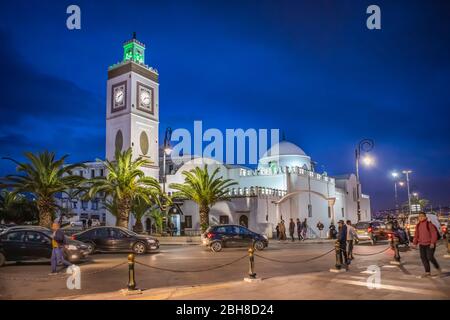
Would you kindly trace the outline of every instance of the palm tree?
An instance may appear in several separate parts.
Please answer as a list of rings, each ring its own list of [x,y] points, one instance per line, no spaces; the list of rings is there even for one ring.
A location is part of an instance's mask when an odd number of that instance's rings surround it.
[[[27,221],[34,221],[38,220],[38,212],[35,201],[28,200],[24,195],[15,193],[5,189],[0,192],[0,221],[11,222],[15,223],[20,224]]]
[[[68,154],[55,161],[55,152],[43,151],[45,152],[34,154],[28,151],[24,154],[29,163],[22,163],[10,158],[4,158],[14,162],[17,166],[16,171],[22,175],[8,175],[2,179],[1,187],[13,188],[13,193],[31,193],[36,198],[36,202],[39,213],[39,223],[41,226],[50,227],[54,218],[56,206],[55,195],[70,189],[76,189],[85,180],[81,177],[72,175],[72,170],[77,167],[84,167],[83,164],[64,165]]]
[[[155,208],[150,211],[150,215],[154,222],[156,226],[156,231],[162,234],[163,230],[163,223],[165,215],[165,212],[159,209],[159,208]]]
[[[88,195],[91,199],[98,193],[102,192],[107,196],[111,196],[117,207],[117,216],[116,225],[123,227],[128,228],[129,219],[129,215],[132,210],[133,202],[138,198],[142,198],[149,202],[152,201],[159,204],[160,198],[162,193],[158,181],[152,177],[146,177],[140,167],[144,165],[148,165],[149,161],[140,157],[132,161],[132,151],[131,148],[123,152],[117,151],[115,155],[115,161],[107,161],[96,160],[102,162],[106,168],[108,173],[106,177],[102,177],[94,178],[89,180],[90,185]]]
[[[200,224],[202,232],[206,231],[209,225],[209,210],[216,202],[230,199],[227,196],[229,187],[237,183],[230,179],[225,179],[221,176],[217,178],[217,174],[219,171],[219,167],[216,168],[210,176],[206,165],[202,168],[197,167],[189,171],[183,171],[182,174],[185,179],[184,183],[174,183],[170,184],[170,188],[178,191],[173,194],[173,198],[178,197],[192,200],[198,204],[199,208]]]
[[[132,210],[133,215],[136,220],[133,230],[138,233],[141,233],[143,230],[142,218],[148,214],[151,207],[148,200],[147,202],[144,198],[139,197],[135,199],[133,203]]]

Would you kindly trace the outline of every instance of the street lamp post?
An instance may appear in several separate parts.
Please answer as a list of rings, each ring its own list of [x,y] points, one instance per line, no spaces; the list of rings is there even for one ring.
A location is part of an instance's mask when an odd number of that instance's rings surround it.
[[[410,170],[403,170],[402,173],[406,175],[407,188],[408,198],[408,211],[410,216],[412,212],[411,207],[411,199],[410,188],[410,184],[409,175],[413,172]]]
[[[359,142],[355,151],[356,176],[357,182],[357,191],[356,189],[357,197],[357,217],[358,223],[361,219],[361,190],[359,174],[359,163],[362,151],[364,152],[368,152],[372,150],[374,146],[374,143],[372,139],[364,139]],[[365,157],[364,161],[366,165],[371,165],[372,161],[369,157]]]
[[[170,144],[172,130],[169,126],[168,128],[166,128],[164,141],[163,152],[163,189],[162,187],[163,194],[165,194],[166,176],[167,176],[166,171],[166,155],[170,155],[172,151]]]
[[[397,179],[399,175],[398,172],[394,171],[391,174],[394,179],[394,188],[395,206],[395,210],[398,217],[399,212],[398,208],[399,208],[398,204],[398,200],[397,183]]]

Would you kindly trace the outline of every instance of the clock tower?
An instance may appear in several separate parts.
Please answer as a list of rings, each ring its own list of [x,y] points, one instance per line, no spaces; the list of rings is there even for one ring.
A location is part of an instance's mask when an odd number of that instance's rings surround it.
[[[124,151],[131,147],[133,158],[142,157],[150,161],[149,165],[141,168],[147,176],[159,178],[158,147],[159,103],[159,94],[158,71],[145,64],[145,45],[136,39],[136,35],[134,32],[132,39],[123,43],[123,60],[115,65],[110,66],[108,70],[106,116],[106,159],[114,160],[116,150]]]

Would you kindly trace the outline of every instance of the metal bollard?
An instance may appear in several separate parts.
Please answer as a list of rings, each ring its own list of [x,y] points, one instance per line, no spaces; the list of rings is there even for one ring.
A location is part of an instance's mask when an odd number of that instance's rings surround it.
[[[254,279],[256,278],[256,274],[254,271],[254,250],[253,246],[248,249],[249,259],[249,270],[248,274],[250,279]]]
[[[129,278],[128,279],[128,283],[127,287],[129,291],[131,291],[136,290],[135,271],[134,267],[135,265],[134,254],[129,254],[128,257],[128,274]]]

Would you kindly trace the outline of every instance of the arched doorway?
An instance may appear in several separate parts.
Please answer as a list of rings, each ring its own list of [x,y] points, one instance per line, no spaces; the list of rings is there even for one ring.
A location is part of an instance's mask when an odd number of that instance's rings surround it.
[[[245,215],[241,215],[239,219],[239,225],[244,226],[248,228],[248,217]]]
[[[148,234],[151,234],[152,225],[151,220],[150,218],[146,218],[145,223],[145,229]]]

